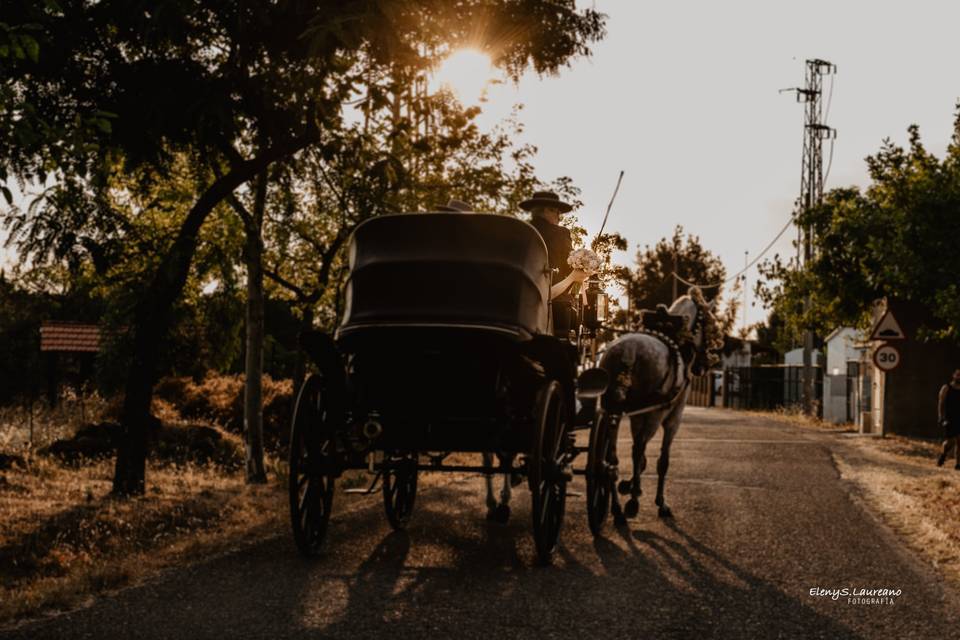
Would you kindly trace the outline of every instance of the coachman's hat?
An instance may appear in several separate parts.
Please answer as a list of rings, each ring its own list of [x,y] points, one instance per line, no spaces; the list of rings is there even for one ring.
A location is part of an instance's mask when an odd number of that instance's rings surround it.
[[[451,212],[468,213],[473,212],[473,208],[467,203],[463,201],[455,199],[450,199],[447,204],[438,206],[436,207],[436,211],[441,212]]]
[[[548,191],[536,191],[532,197],[521,202],[518,206],[527,211],[531,211],[537,207],[549,207],[557,209],[562,213],[567,213],[573,209],[572,205],[561,200],[556,193]]]

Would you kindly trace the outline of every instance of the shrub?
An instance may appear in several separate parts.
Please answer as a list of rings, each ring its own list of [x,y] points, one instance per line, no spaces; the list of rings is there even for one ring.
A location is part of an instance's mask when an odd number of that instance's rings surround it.
[[[186,420],[208,420],[233,433],[243,433],[243,401],[244,377],[239,375],[209,375],[199,383],[188,377],[170,377],[162,379],[155,388],[155,394],[161,402],[170,403]],[[264,437],[268,446],[275,446],[286,442],[292,411],[293,393],[291,380],[275,380],[267,375],[263,375],[263,388]]]

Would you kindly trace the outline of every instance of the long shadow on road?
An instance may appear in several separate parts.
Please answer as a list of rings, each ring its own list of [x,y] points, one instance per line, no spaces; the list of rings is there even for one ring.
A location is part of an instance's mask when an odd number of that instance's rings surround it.
[[[608,530],[610,535],[585,544],[581,525],[569,544],[560,549],[555,567],[532,566],[526,510],[519,510],[509,526],[478,525],[476,516],[464,519],[462,514],[428,508],[417,515],[429,524],[429,532],[417,527],[409,534],[388,534],[364,559],[343,593],[344,607],[325,619],[306,620],[306,625],[328,637],[345,638],[388,634],[393,637],[510,637],[514,638],[585,637],[601,634],[611,637],[811,637],[852,638],[856,635],[845,626],[803,604],[776,587],[704,548],[675,524],[673,529],[684,539],[683,543],[649,531]],[[438,489],[430,507],[449,505],[455,494]],[[326,590],[317,583],[303,594],[305,599],[323,598]]]

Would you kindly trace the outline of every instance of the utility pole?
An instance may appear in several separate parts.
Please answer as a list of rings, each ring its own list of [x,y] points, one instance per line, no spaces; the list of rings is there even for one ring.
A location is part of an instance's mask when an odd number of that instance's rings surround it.
[[[822,142],[836,137],[836,131],[824,123],[823,118],[822,88],[824,75],[836,74],[836,66],[827,61],[819,59],[806,60],[805,87],[795,89],[797,101],[805,104],[804,138],[799,206],[802,212],[807,212],[822,203],[823,187],[823,167]],[[813,415],[816,409],[815,402],[813,359],[814,335],[812,329],[805,329],[803,339],[802,403],[805,415]],[[798,270],[806,265],[813,257],[812,230],[808,225],[801,226],[798,221]],[[805,313],[809,313],[811,302],[808,295],[804,307]]]
[[[747,321],[748,291],[748,279],[749,251],[745,251],[743,283],[743,328],[744,340],[747,340],[747,328],[748,326]]]
[[[678,273],[677,271],[678,267],[677,248],[675,244],[673,254],[673,266],[672,289],[672,293],[671,304],[678,299]]]

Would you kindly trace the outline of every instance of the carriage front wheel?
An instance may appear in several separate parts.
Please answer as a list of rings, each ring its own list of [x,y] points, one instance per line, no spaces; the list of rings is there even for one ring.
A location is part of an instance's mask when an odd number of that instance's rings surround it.
[[[609,512],[612,492],[614,488],[615,472],[610,462],[612,441],[612,428],[611,419],[607,417],[602,409],[598,408],[590,431],[586,474],[588,523],[591,531],[595,536],[600,534]]]
[[[300,553],[309,557],[319,554],[326,536],[332,505],[335,476],[335,446],[327,415],[329,407],[325,401],[323,378],[318,375],[311,375],[304,383],[299,393],[293,417],[289,456],[289,492],[291,521],[295,543]]]
[[[418,459],[417,454],[385,455],[382,483],[384,507],[389,522],[395,530],[405,529],[409,521],[413,511],[417,488],[418,471],[417,467]]]
[[[528,478],[531,490],[534,539],[539,560],[544,563],[549,563],[557,544],[565,510],[567,474],[566,463],[566,414],[561,386],[555,381],[549,381],[541,388],[537,398],[532,448],[528,463]]]

